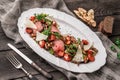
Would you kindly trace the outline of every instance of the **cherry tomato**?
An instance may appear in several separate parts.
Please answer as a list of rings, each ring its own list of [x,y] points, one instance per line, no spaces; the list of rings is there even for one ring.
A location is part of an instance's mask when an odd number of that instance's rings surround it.
[[[56,39],[56,36],[52,34],[51,36],[50,34],[49,40],[52,41]]]
[[[89,62],[90,61],[92,62],[95,61],[95,57],[93,55],[89,54],[88,55]]]
[[[93,53],[93,52],[90,48],[87,52],[87,53],[92,55]]]
[[[69,61],[71,61],[72,58],[71,57],[69,54],[65,53],[64,56],[64,60]]]
[[[41,48],[44,48],[46,43],[44,40],[40,40],[42,41],[39,41],[39,44]]]
[[[60,57],[63,57],[64,55],[64,51],[60,51],[56,54]]]
[[[26,32],[29,34],[33,33],[33,29],[29,28],[26,28]]]
[[[84,45],[88,45],[89,42],[86,40],[82,40],[82,41]]]
[[[32,21],[36,20],[35,19],[35,16],[31,16],[30,19]]]

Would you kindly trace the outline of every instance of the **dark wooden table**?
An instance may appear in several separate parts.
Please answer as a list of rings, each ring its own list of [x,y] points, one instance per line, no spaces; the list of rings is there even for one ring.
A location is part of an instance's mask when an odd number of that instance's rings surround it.
[[[34,75],[41,80],[46,80],[45,78],[34,69],[25,61],[13,51],[5,44],[9,43],[13,44],[24,53],[34,61],[40,66],[42,67],[48,72],[54,76],[54,80],[67,80],[67,79],[64,74],[63,74],[57,70],[55,69],[51,66],[44,60],[42,59],[35,53],[30,49],[25,47],[25,46],[21,44],[15,45],[15,43],[10,39],[6,37],[1,27],[0,28],[0,80],[6,80],[10,79],[19,80],[28,80],[28,79],[23,72],[14,68],[5,57],[6,54],[9,53],[14,53],[18,59],[22,62],[25,68],[26,69]],[[77,7],[81,7],[84,8],[88,10],[92,8],[93,9],[95,10],[95,19],[97,23],[97,25],[98,25],[100,21],[104,19],[105,16],[111,16],[115,17],[115,19],[113,27],[113,32],[111,36],[109,36],[109,40],[110,38],[113,42],[115,39],[115,38],[120,37],[120,1],[118,0],[65,0],[66,4],[71,11],[74,11],[72,10],[79,8]],[[98,30],[97,29],[97,27],[95,28],[90,28],[94,31]]]

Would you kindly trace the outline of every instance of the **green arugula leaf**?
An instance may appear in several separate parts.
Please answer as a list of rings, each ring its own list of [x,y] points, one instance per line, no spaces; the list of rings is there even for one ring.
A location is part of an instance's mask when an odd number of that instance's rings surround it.
[[[38,20],[43,20],[41,19],[45,20],[45,17],[49,16],[46,14],[40,13],[42,14],[34,14],[35,16]]]
[[[81,42],[80,38],[76,38],[78,39],[78,44],[82,43]]]
[[[53,34],[59,39],[62,37],[58,32],[54,32]]]
[[[111,47],[110,47],[112,51],[115,51],[115,48],[113,44]]]
[[[48,29],[47,29],[42,32],[43,34],[48,36],[51,35],[51,30],[50,32],[51,28],[49,25]]]
[[[54,52],[52,48],[50,48],[49,51],[53,56]]]
[[[117,53],[117,58],[120,59],[120,52]]]

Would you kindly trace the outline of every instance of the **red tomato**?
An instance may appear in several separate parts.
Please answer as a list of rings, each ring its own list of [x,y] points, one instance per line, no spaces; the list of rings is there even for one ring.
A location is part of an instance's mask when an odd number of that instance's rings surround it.
[[[71,57],[69,54],[65,53],[64,56],[64,60],[69,61],[71,61],[72,58]]]
[[[26,28],[26,32],[29,34],[33,33],[33,29],[29,28]]]
[[[93,54],[93,51],[89,49],[87,52],[89,54]]]
[[[88,53],[88,58],[91,62],[95,61],[95,57],[93,55],[89,54]]]
[[[56,36],[52,34],[51,36],[50,34],[49,40],[52,41],[56,39]]]
[[[42,40],[38,42],[40,43],[39,44],[41,48],[44,48],[45,47],[45,43],[47,43],[43,40]]]
[[[86,40],[82,40],[82,41],[84,45],[88,45],[89,42]]]
[[[64,55],[64,51],[60,51],[56,54],[60,57],[63,57]]]
[[[32,21],[36,20],[35,19],[35,16],[31,16],[30,19]]]

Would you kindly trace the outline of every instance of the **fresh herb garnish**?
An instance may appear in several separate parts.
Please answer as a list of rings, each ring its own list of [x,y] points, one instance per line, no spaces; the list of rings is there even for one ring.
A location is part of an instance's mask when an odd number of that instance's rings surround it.
[[[46,14],[40,13],[42,14],[34,14],[37,20],[45,20],[45,17],[49,16]]]
[[[69,49],[68,47],[67,52],[70,53],[76,53],[76,50],[74,49]]]
[[[62,36],[57,32],[52,33],[56,36],[56,38],[60,39]]]
[[[45,19],[46,24],[49,26],[53,25],[52,24],[52,21],[47,19]]]
[[[75,44],[71,44],[69,45],[65,45],[66,49],[66,52],[69,53],[76,53],[77,51],[77,45]]]
[[[53,56],[54,52],[52,48],[50,48],[49,51]]]
[[[113,44],[111,47],[110,47],[112,51],[115,51],[115,48]]]
[[[81,42],[80,38],[76,38],[78,39],[78,44],[82,43]]]
[[[70,45],[70,48],[73,49],[77,49],[77,44],[74,44],[74,43]]]
[[[116,46],[120,49],[120,38],[116,38],[114,42]],[[114,45],[113,45],[110,47],[112,51],[115,51],[116,50]],[[120,52],[117,53],[117,58],[120,59]]]
[[[50,32],[51,28],[49,25],[48,29],[47,29],[42,32],[44,35],[49,35],[47,36],[51,35],[51,30]]]
[[[117,53],[117,58],[120,59],[120,52]]]
[[[114,43],[118,46],[120,45],[120,38],[116,38]]]

